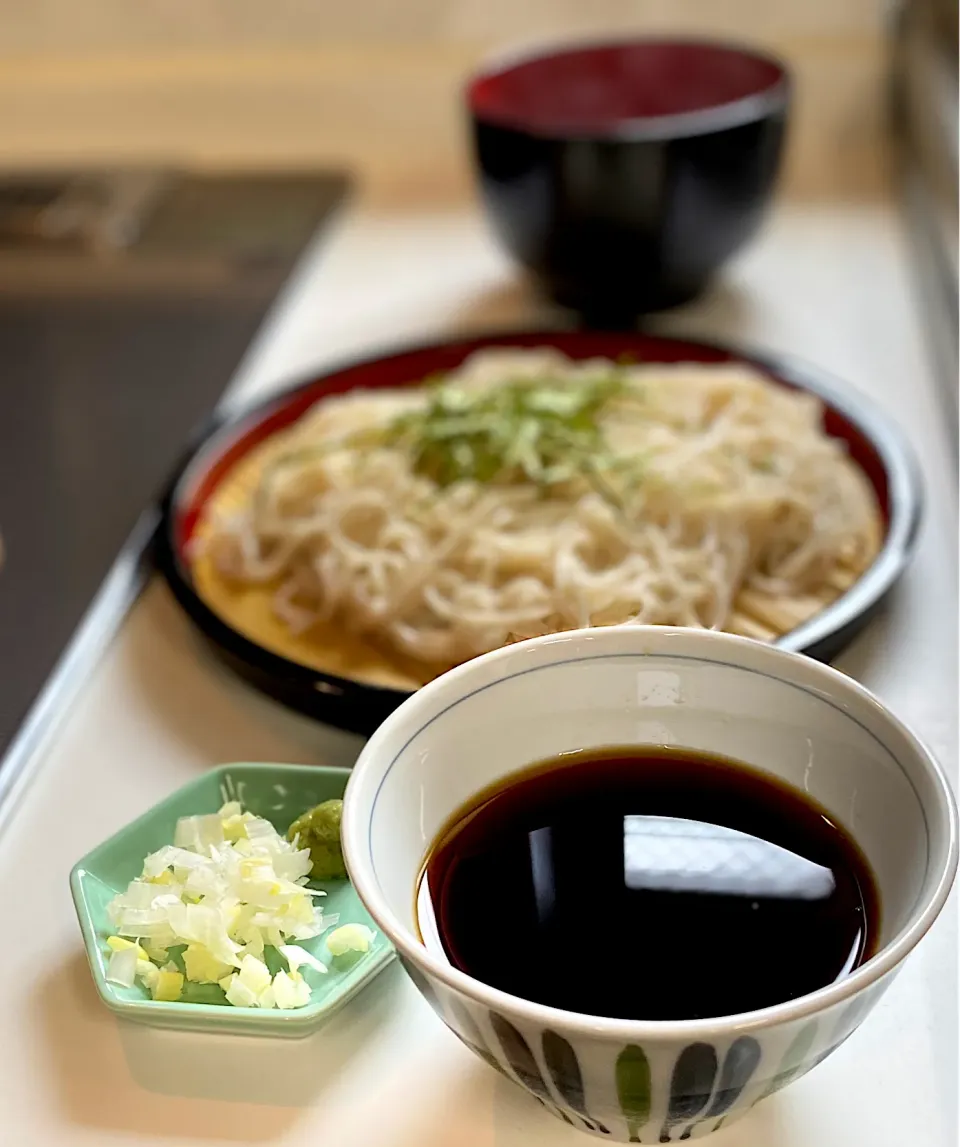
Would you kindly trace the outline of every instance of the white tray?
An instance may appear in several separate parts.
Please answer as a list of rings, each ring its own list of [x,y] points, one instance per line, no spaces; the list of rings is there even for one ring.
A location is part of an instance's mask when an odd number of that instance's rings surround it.
[[[88,975],[67,888],[67,872],[77,856],[203,768],[235,758],[349,764],[360,742],[290,714],[243,686],[212,661],[164,590],[156,583],[141,597],[50,745],[31,763],[29,784],[0,837],[0,918],[6,925],[0,957],[5,1055],[0,1080],[0,1145],[14,1147],[194,1147],[207,1143],[267,1144],[283,1147],[584,1147],[591,1141],[556,1121],[464,1049],[424,1004],[396,965],[320,1032],[305,1042],[285,1043],[127,1028],[99,1005]],[[927,523],[915,563],[885,612],[844,656],[838,666],[868,684],[924,737],[956,777],[956,504],[948,447],[914,321],[896,217],[884,208],[785,212],[708,300],[658,324],[665,331],[740,341],[806,357],[869,391],[898,417],[921,456],[929,495]],[[303,273],[238,381],[247,396],[322,363],[416,337],[428,338],[483,326],[542,322],[472,216],[366,218],[353,216]],[[819,1068],[708,1141],[718,1147],[955,1147],[957,1086],[956,915],[955,900],[861,1030]]]

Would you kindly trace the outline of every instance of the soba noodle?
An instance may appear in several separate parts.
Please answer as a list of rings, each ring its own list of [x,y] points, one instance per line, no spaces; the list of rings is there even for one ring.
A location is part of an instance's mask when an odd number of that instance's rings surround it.
[[[204,543],[218,575],[234,583],[262,585],[272,593],[275,612],[295,633],[331,620],[431,666],[448,666],[524,636],[590,625],[649,623],[724,628],[741,589],[791,596],[817,594],[839,567],[863,570],[875,554],[877,512],[873,491],[840,442],[823,433],[821,404],[809,394],[789,391],[741,365],[616,365],[604,359],[575,363],[550,350],[479,352],[442,382],[446,402],[467,407],[499,387],[538,388],[547,405],[573,391],[596,395],[594,421],[576,441],[597,447],[577,454],[583,465],[567,465],[562,443],[548,460],[540,448],[538,480],[520,447],[509,446],[511,463],[480,477],[476,438],[462,478],[457,479],[464,443],[446,442],[442,474],[400,427],[421,424],[434,392],[427,387],[354,393],[323,399],[286,434],[243,510],[214,518]],[[540,430],[527,417],[516,424],[517,435],[535,438]]]

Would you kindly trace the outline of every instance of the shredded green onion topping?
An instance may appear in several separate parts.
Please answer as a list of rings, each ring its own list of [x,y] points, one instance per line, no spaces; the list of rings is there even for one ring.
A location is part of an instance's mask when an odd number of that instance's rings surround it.
[[[425,407],[404,413],[382,428],[365,430],[338,441],[297,448],[276,459],[266,472],[256,500],[258,505],[273,477],[287,466],[340,449],[373,449],[384,447],[409,451],[414,471],[443,488],[461,482],[509,484],[528,481],[542,490],[580,478],[590,483],[606,500],[620,507],[622,500],[609,481],[621,491],[641,480],[641,459],[613,455],[607,445],[599,416],[613,400],[638,393],[615,371],[599,377],[578,380],[541,378],[515,380],[487,389],[473,389],[446,382],[442,376],[424,384],[428,395]]]
[[[441,487],[464,481],[483,483],[528,480],[543,487],[582,477],[593,480],[618,464],[607,448],[598,417],[610,401],[624,393],[627,384],[616,374],[580,381],[538,379],[509,382],[487,390],[473,390],[442,382],[431,389],[426,407],[399,416],[386,429],[384,439],[387,445],[410,449],[415,470]]]

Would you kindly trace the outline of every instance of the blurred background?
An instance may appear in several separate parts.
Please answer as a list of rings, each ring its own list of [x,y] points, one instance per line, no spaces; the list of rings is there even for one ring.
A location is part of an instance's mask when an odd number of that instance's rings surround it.
[[[83,0],[35,0],[30,5],[3,0],[0,69],[0,162],[44,162],[54,159],[188,159],[208,164],[283,166],[329,163],[348,165],[361,178],[366,196],[378,202],[448,203],[469,197],[471,184],[459,91],[464,76],[490,51],[520,42],[591,34],[669,32],[744,38],[783,55],[795,72],[798,97],[782,191],[794,196],[870,197],[886,192],[892,163],[886,121],[891,70],[902,15],[891,0],[590,0],[338,0]],[[956,55],[956,8],[950,0],[923,0],[906,6],[931,26]]]
[[[181,162],[208,168],[240,167],[259,171],[320,166],[349,170],[365,203],[378,207],[436,207],[470,202],[474,193],[461,92],[464,79],[482,59],[503,47],[554,38],[663,31],[743,39],[783,55],[796,77],[795,100],[779,199],[870,202],[897,194],[906,207],[915,267],[936,363],[955,421],[957,353],[957,6],[952,0],[590,0],[351,0],[84,0],[35,0],[30,5],[0,0],[0,167],[34,167],[58,164]]]

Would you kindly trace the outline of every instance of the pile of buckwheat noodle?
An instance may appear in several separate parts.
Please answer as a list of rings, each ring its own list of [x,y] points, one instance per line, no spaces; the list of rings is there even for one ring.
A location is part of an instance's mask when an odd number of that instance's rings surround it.
[[[431,666],[449,666],[522,637],[591,625],[649,623],[724,628],[741,589],[788,597],[820,593],[838,568],[863,570],[876,553],[878,512],[872,488],[839,442],[823,433],[821,404],[815,397],[781,387],[745,365],[624,365],[597,359],[576,363],[550,349],[480,351],[436,385],[360,392],[322,399],[282,437],[242,510],[216,517],[204,543],[220,577],[244,585],[260,584],[272,594],[275,613],[294,632],[304,633],[317,621],[332,621]]]

